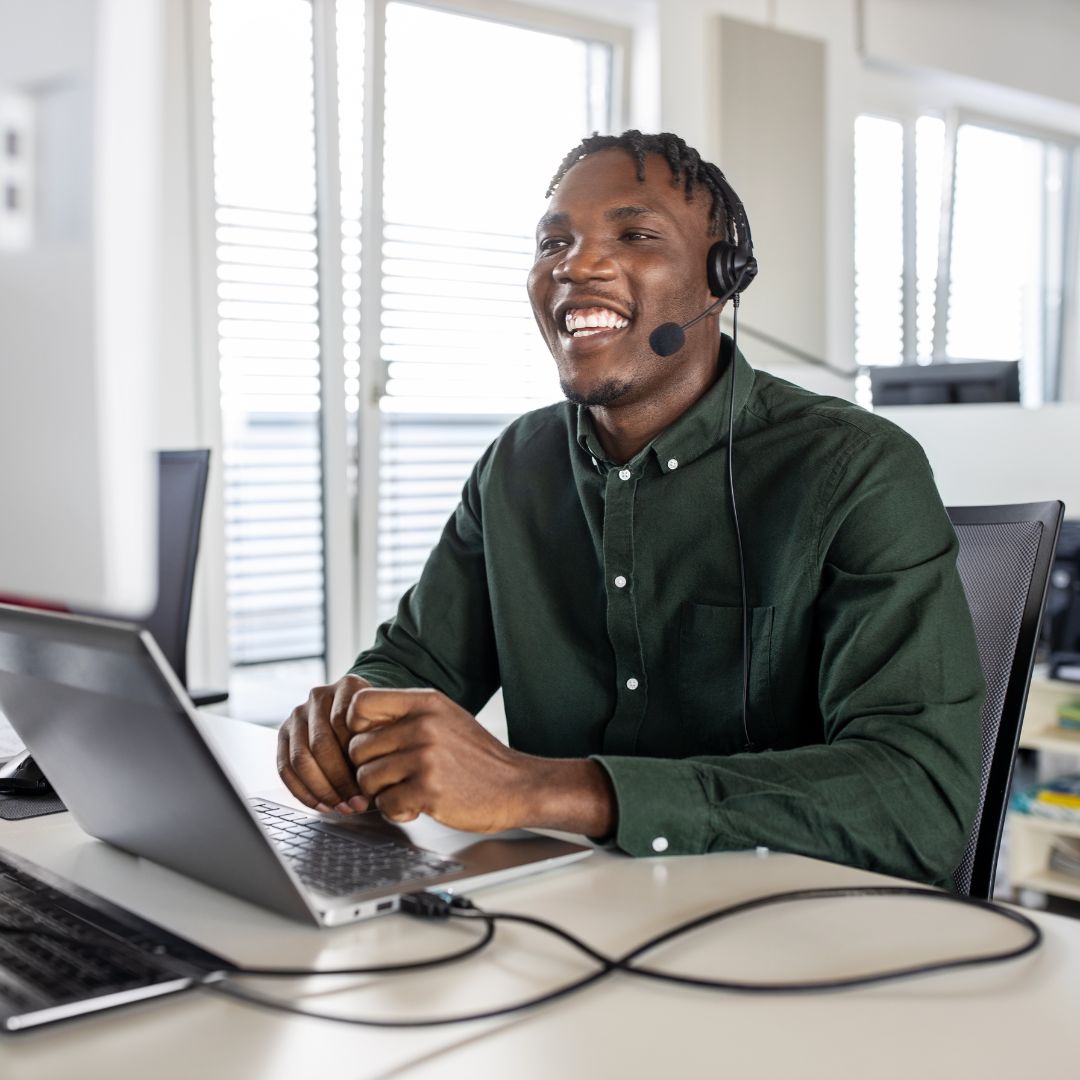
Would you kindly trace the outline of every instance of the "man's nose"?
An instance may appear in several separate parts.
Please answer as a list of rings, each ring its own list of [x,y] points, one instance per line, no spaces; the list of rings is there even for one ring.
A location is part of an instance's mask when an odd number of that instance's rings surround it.
[[[574,283],[580,283],[592,280],[613,280],[617,274],[617,267],[607,246],[581,242],[565,249],[562,258],[555,267],[554,273],[556,280]]]

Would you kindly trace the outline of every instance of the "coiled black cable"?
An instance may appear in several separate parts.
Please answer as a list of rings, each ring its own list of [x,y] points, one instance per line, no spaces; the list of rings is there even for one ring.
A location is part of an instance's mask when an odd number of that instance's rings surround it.
[[[686,921],[652,937],[617,958],[606,955],[567,930],[540,918],[512,913],[484,911],[463,897],[443,898],[436,914],[428,900],[424,911],[410,910],[408,898],[402,898],[406,912],[428,918],[453,918],[483,922],[491,932],[498,922],[511,922],[531,926],[555,935],[597,963],[597,970],[544,993],[509,1005],[459,1015],[402,1019],[366,1018],[314,1011],[231,984],[232,973],[208,985],[213,990],[246,1003],[296,1015],[359,1026],[399,1028],[441,1026],[492,1019],[527,1010],[564,998],[616,973],[702,989],[761,994],[817,993],[843,990],[958,969],[999,963],[1022,957],[1038,948],[1043,938],[1040,928],[1023,913],[989,902],[913,886],[874,886],[807,889],[766,895],[720,908]],[[704,978],[659,970],[635,963],[641,956],[691,931],[754,910],[785,903],[846,897],[892,897],[903,896],[969,906],[1011,921],[1029,931],[1027,940],[1019,945],[994,952],[950,958],[859,975],[810,981],[760,982]],[[295,974],[309,976],[332,972],[303,971]]]

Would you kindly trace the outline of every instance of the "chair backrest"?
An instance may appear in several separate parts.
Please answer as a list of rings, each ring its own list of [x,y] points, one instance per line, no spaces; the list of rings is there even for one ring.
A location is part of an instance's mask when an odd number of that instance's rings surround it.
[[[178,451],[162,451],[159,455],[159,516],[158,520],[159,580],[157,604],[143,624],[152,634],[181,683],[187,687],[186,652],[195,572],[209,465],[209,449]]]
[[[948,513],[959,539],[958,569],[972,614],[986,688],[982,717],[981,781],[979,806],[962,860],[953,875],[953,886],[960,893],[982,898],[991,898],[1011,775],[1027,697],[1051,566],[1064,508],[1061,501],[1013,505],[949,508]]]

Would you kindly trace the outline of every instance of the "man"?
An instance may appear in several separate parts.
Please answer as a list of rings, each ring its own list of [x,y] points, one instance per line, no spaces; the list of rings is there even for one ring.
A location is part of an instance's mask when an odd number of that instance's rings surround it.
[[[519,826],[558,828],[609,840],[632,855],[691,853],[768,846],[946,885],[960,857],[977,803],[982,682],[970,617],[955,567],[957,544],[920,448],[896,427],[848,403],[815,395],[750,367],[712,320],[696,325],[677,354],[662,360],[649,346],[649,333],[664,322],[685,323],[711,302],[704,264],[710,245],[731,230],[717,171],[674,135],[591,137],[568,155],[553,182],[527,287],[538,324],[555,360],[567,402],[527,414],[509,426],[479,460],[419,582],[344,679],[314,691],[280,731],[279,771],[297,799],[320,810],[361,811],[373,805],[395,822],[424,813],[454,827],[484,832]],[[744,731],[741,581],[727,486],[728,390],[736,375],[733,461],[750,613],[748,709]],[[491,737],[471,715],[502,685],[511,746]]]

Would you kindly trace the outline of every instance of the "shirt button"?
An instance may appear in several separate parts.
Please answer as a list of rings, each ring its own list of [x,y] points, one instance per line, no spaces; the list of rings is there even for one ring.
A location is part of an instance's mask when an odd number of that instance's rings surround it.
[[[627,580],[625,576],[619,575],[614,578],[614,583],[617,588],[623,588],[627,585]]]
[[[637,689],[639,685],[639,681],[637,679],[632,677],[626,681],[626,687],[632,691]]]
[[[651,845],[653,851],[657,853],[661,853],[667,850],[669,846],[668,838],[660,836],[653,839]]]
[[[618,474],[620,479],[625,481],[630,479],[632,474],[629,469],[624,468],[620,470]]]
[[[667,467],[669,470],[673,470],[677,469],[679,464],[677,459],[672,458],[667,461]]]

